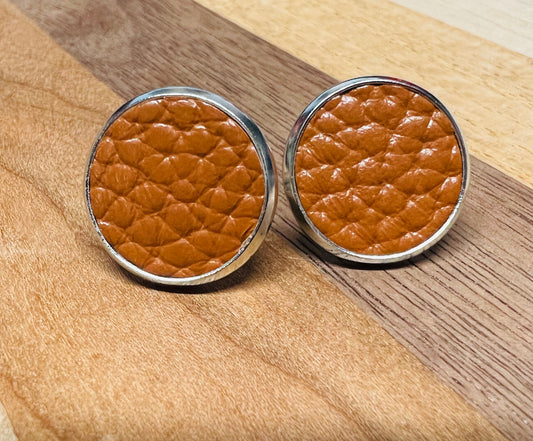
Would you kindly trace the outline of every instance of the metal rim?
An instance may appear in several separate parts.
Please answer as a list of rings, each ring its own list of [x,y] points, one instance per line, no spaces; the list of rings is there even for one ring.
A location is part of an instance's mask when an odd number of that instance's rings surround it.
[[[469,183],[469,156],[460,129],[448,109],[432,94],[419,86],[404,80],[383,76],[367,76],[347,80],[325,91],[312,101],[299,116],[288,137],[284,159],[283,176],[283,184],[293,212],[303,231],[318,245],[330,253],[342,259],[362,263],[378,264],[398,262],[411,258],[425,251],[439,241],[450,229],[457,219],[462,206]],[[452,212],[444,224],[431,236],[420,244],[408,250],[393,254],[375,255],[356,253],[340,246],[323,234],[314,224],[301,204],[296,183],[295,168],[295,158],[301,137],[309,122],[318,110],[334,97],[364,85],[386,85],[384,84],[400,85],[426,98],[449,118],[454,129],[462,161],[462,178],[460,194]]]
[[[277,201],[277,187],[275,170],[270,151],[263,135],[259,128],[249,117],[228,101],[216,94],[200,89],[188,87],[168,87],[154,90],[138,96],[122,105],[108,120],[99,133],[94,142],[90,153],[85,175],[85,197],[91,221],[104,247],[113,259],[122,267],[136,276],[153,283],[174,286],[188,286],[205,284],[221,279],[239,268],[256,252],[266,235],[272,222]],[[235,256],[216,269],[206,273],[195,276],[181,278],[160,276],[153,274],[138,267],[126,259],[112,247],[102,234],[93,212],[90,196],[90,170],[99,144],[110,125],[118,119],[125,111],[145,101],[165,97],[181,97],[198,99],[214,106],[236,121],[249,137],[258,155],[265,181],[265,191],[262,209],[255,228],[243,243]]]

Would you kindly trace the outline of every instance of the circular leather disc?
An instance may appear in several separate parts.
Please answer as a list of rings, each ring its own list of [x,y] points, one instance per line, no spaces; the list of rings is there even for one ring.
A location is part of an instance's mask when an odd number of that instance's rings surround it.
[[[127,269],[149,280],[170,284],[196,284],[214,280],[236,269],[250,256],[253,249],[246,250],[255,237],[253,248],[257,248],[273,216],[272,198],[276,195],[270,154],[258,128],[232,106],[216,95],[194,89],[172,88],[149,93],[124,106],[111,118],[95,144],[88,169],[87,194],[90,211],[97,229],[114,258]]]
[[[354,79],[327,91],[305,110],[289,140],[286,161],[286,182],[293,209],[313,239],[329,251],[343,258],[364,262],[390,262],[412,257],[435,243],[447,230],[457,215],[459,206],[463,198],[468,174],[466,151],[458,128],[449,113],[435,97],[417,86],[398,80],[380,77]]]

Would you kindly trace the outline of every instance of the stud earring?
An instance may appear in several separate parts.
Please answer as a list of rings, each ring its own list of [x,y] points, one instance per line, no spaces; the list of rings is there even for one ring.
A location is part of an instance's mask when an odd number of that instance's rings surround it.
[[[451,114],[437,98],[417,85],[395,78],[375,76],[352,79],[326,90],[306,108],[297,120],[288,139],[284,162],[284,186],[294,214],[305,233],[326,251],[343,259],[364,263],[387,263],[401,261],[420,254],[441,239],[451,227],[457,218],[464,199],[469,177],[469,163],[467,151],[459,129]]]
[[[90,154],[85,180],[86,200],[92,222],[104,247],[118,264],[135,275],[151,282],[168,285],[196,285],[211,282],[226,276],[244,264],[260,246],[272,222],[277,198],[276,178],[270,153],[261,131],[246,115],[220,96],[203,90],[185,87],[171,87],[152,91],[139,96],[120,107],[107,122],[96,139]]]

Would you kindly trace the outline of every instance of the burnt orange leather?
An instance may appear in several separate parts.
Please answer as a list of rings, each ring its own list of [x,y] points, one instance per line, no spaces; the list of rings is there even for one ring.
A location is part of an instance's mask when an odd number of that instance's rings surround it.
[[[426,98],[397,85],[366,85],[335,97],[326,103],[313,117],[302,135],[296,155],[295,164],[297,189],[303,206],[315,226],[332,241],[347,249],[361,254],[382,255],[405,251],[423,242],[434,234],[450,216],[458,200],[462,183],[462,160],[453,126],[448,117]]]
[[[138,267],[159,276],[186,277],[203,274],[219,267],[232,258],[255,227],[261,212],[264,198],[264,177],[257,153],[247,134],[232,118],[213,106],[197,99],[174,97],[164,97],[143,102],[128,110],[112,123],[99,143],[90,171],[90,198],[93,212],[103,235],[116,251]]]

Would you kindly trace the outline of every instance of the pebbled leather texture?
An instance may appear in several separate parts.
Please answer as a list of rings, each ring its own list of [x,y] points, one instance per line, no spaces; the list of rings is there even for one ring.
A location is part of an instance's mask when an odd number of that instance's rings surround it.
[[[459,198],[462,182],[462,159],[452,123],[447,116],[426,98],[398,85],[365,85],[332,98],[315,113],[302,134],[295,158],[296,183],[302,205],[314,225],[333,242],[351,251],[368,255],[385,255],[406,251],[426,241],[446,222]]]
[[[263,173],[257,152],[245,131],[229,116],[215,107],[199,99],[186,97],[164,97],[145,101],[129,109],[111,124],[99,143],[90,170],[90,199],[94,216],[103,235],[116,251],[135,265],[155,275],[178,278],[196,276],[216,269],[236,255],[243,243],[253,231],[261,214],[265,191]]]

